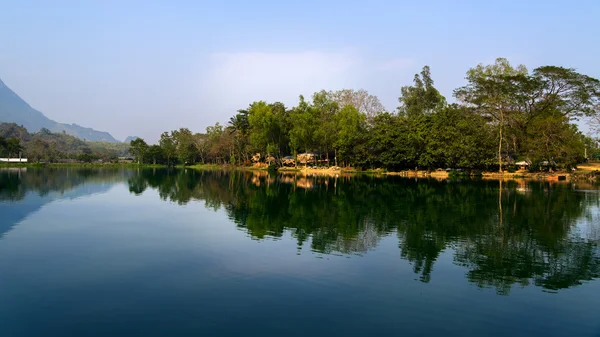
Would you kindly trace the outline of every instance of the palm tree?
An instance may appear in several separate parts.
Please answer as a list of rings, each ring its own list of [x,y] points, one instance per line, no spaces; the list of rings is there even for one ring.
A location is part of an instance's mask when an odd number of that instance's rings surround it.
[[[250,128],[248,117],[248,110],[238,110],[237,114],[230,118],[227,128],[230,134],[234,135],[234,139],[237,149],[238,154],[238,158],[241,159],[243,152],[245,154],[244,148],[246,143],[246,139]]]

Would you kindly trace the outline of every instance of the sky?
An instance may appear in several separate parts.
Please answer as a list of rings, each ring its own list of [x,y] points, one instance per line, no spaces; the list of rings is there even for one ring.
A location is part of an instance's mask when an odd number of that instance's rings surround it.
[[[318,90],[365,89],[377,96],[390,112],[396,108],[401,86],[411,84],[413,75],[429,64],[437,89],[451,101],[453,89],[463,85],[466,71],[480,63],[489,64],[499,57],[506,57],[514,64],[524,64],[530,69],[544,65],[571,67],[589,76],[600,78],[600,30],[597,21],[600,16],[600,0],[551,1],[443,1],[312,0],[294,1],[136,1],[132,0],[74,1],[0,1],[0,79],[36,109],[58,122],[78,124],[109,132],[119,140],[134,134],[155,143],[162,132],[184,127],[200,133],[217,121],[224,125],[231,116],[254,101],[282,102],[289,106],[296,106],[300,93],[308,97]]]

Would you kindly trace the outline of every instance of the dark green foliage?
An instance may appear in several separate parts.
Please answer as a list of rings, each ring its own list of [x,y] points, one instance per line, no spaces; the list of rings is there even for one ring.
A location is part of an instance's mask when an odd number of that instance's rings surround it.
[[[148,144],[141,138],[137,138],[134,140],[130,141],[130,145],[131,147],[130,151],[133,156],[135,156],[136,160],[138,164],[142,164],[144,162],[144,158],[148,150]]]

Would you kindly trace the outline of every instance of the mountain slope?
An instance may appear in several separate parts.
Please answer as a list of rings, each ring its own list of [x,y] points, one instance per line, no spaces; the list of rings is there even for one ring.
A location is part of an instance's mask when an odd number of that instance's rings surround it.
[[[30,132],[37,132],[42,128],[46,128],[53,132],[64,132],[79,138],[92,141],[118,142],[114,137],[107,132],[99,131],[74,124],[67,124],[59,123],[48,118],[44,114],[39,111],[34,109],[0,80],[0,122],[10,122],[22,125]]]

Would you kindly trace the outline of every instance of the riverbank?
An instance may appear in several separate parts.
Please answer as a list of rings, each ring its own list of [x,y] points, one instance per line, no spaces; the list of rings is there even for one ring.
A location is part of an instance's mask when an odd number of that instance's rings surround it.
[[[386,171],[382,169],[358,170],[353,168],[329,167],[314,168],[310,167],[279,167],[276,172],[285,173],[295,173],[309,175],[324,175],[333,176],[343,174],[367,174],[397,176],[413,178],[430,178],[442,180],[458,177],[479,177],[483,179],[519,179],[556,181],[567,180],[596,180],[600,175],[600,162],[580,164],[576,170],[569,172],[562,171],[556,172],[539,172],[531,173],[526,171],[508,172],[481,172],[475,175],[470,175],[466,172],[448,171],[443,170],[429,171],[424,170]],[[0,167],[23,167],[42,168],[46,167],[55,168],[67,167],[74,168],[167,168],[167,165],[160,165],[128,163],[0,163]],[[178,165],[174,168],[183,169],[192,169],[202,171],[229,171],[233,170],[252,171],[269,171],[269,167],[265,165],[241,166],[226,164],[197,164],[188,166]]]
[[[541,180],[559,181],[560,180],[569,180],[573,179],[573,174],[566,172],[540,172],[532,173],[524,171],[510,172],[479,172],[475,174],[471,174],[464,172],[448,171],[433,171],[429,172],[424,170],[418,171],[410,170],[412,171],[386,172],[385,175],[401,176],[415,178],[426,178],[445,179],[465,177],[478,177],[484,179],[492,179],[496,180],[501,179],[518,179]]]

